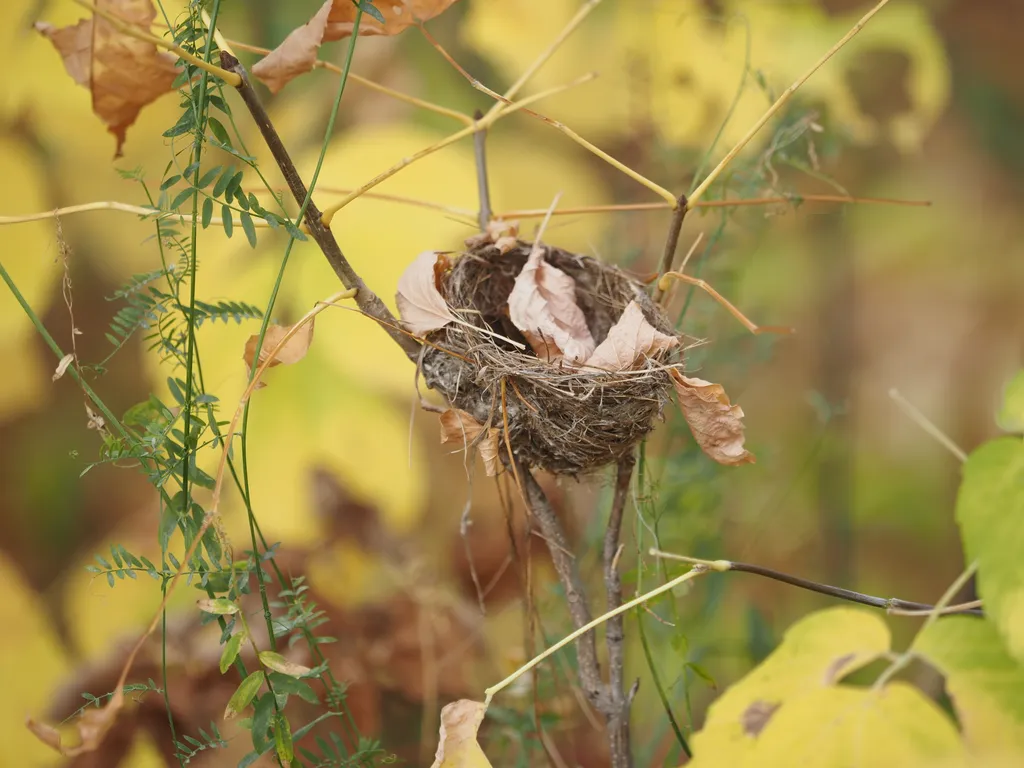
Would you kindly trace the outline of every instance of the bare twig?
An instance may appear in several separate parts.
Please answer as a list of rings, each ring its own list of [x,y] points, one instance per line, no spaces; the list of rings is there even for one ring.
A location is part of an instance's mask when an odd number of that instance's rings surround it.
[[[310,236],[315,240],[344,286],[356,290],[355,302],[364,313],[377,321],[413,362],[418,359],[420,345],[413,339],[401,332],[398,321],[377,295],[367,287],[362,279],[351,266],[330,229],[322,224],[322,214],[311,199],[306,210],[305,220]],[[221,63],[224,69],[236,73],[241,81],[237,90],[251,114],[281,171],[294,198],[301,205],[307,197],[307,189],[300,177],[269,116],[252,87],[245,69],[233,55],[221,51]]]
[[[688,209],[687,198],[685,194],[681,194],[677,200],[677,206],[674,211],[670,224],[665,247],[658,269],[659,275],[664,275],[672,270],[682,226]],[[653,297],[656,302],[660,301],[665,292],[665,288],[659,282],[655,284]]]
[[[481,233],[485,231],[490,220],[492,211],[490,199],[486,155],[486,144],[487,130],[483,129],[474,134],[474,147],[477,175],[479,206],[478,221]],[[477,110],[474,115],[474,119],[478,121],[483,117],[482,111]]]
[[[895,615],[918,615],[934,612],[934,606],[895,598],[882,598],[801,578],[769,568],[751,564],[724,560],[705,560],[666,552],[653,548],[648,551],[651,556],[705,566],[712,570],[722,572],[731,571],[751,573],[804,589],[859,604],[883,609]],[[983,610],[971,603],[966,603],[959,606],[951,606],[943,609],[943,613],[959,613],[975,615],[984,615]]]
[[[613,766],[625,768],[632,765],[630,742],[630,721],[629,716],[631,697],[627,698],[624,688],[624,672],[625,654],[623,617],[619,615],[608,621],[605,638],[608,652],[609,666],[608,694],[611,711],[608,721],[609,739]],[[608,610],[613,611],[622,605],[622,586],[617,566],[623,517],[635,463],[635,454],[631,451],[618,462],[613,500],[605,535],[603,552],[604,576]],[[685,205],[681,205],[679,210],[685,210]]]

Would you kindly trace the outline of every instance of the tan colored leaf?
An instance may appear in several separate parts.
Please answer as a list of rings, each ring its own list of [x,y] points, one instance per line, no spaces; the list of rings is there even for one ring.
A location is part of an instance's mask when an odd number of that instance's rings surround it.
[[[689,378],[672,369],[671,373],[681,409],[698,444],[705,453],[721,464],[734,465],[754,462],[756,457],[744,448],[744,427],[741,420],[744,414],[739,405],[730,405],[730,400],[721,385],[708,382],[698,378]]]
[[[303,359],[307,353],[312,341],[315,321],[311,320],[297,330],[276,353],[267,368],[283,364],[288,365],[296,363]],[[246,343],[243,357],[248,371],[252,370],[254,364],[261,365],[286,335],[295,326],[283,326],[272,324],[267,329],[258,359],[256,357],[256,345],[259,339],[258,334],[252,335]],[[256,388],[261,388],[264,384],[260,382]]]
[[[66,746],[58,729],[48,724],[39,722],[31,718],[26,719],[26,727],[45,744],[64,756],[71,757],[94,751],[100,746],[106,734],[114,724],[120,711],[124,706],[124,698],[122,690],[118,689],[106,705],[98,708],[87,707],[75,722],[80,742],[74,746]]]
[[[595,346],[583,313],[575,301],[575,282],[572,277],[543,260],[542,248],[534,248],[517,278],[509,298],[509,309],[512,322],[525,336],[538,356],[552,362],[564,357],[569,363],[577,363],[587,359],[594,352]]]
[[[267,85],[270,91],[275,94],[294,78],[313,69],[317,58],[318,51],[323,41],[334,0],[327,0],[310,21],[290,33],[280,45],[253,66],[251,70],[252,74]]]
[[[660,332],[647,321],[639,305],[634,301],[630,301],[617,322],[612,326],[607,336],[585,362],[586,366],[612,371],[620,371],[629,369],[642,362],[645,357],[654,355],[677,346],[679,342],[678,338]]]
[[[449,409],[440,415],[441,443],[455,442],[467,446],[473,445],[485,429],[470,413],[457,409]],[[492,426],[483,437],[475,445],[485,465],[485,472],[488,477],[496,476],[501,470],[501,464],[498,458],[499,442],[501,430]]]
[[[499,219],[488,222],[485,231],[466,239],[465,244],[467,248],[476,248],[483,245],[492,244],[496,246],[501,254],[505,254],[517,246],[518,242],[518,221],[505,222]]]
[[[115,157],[120,157],[127,129],[134,123],[140,110],[160,96],[172,90],[172,85],[180,70],[175,67],[178,57],[157,49],[153,44],[122,34],[109,22],[99,17],[80,21],[73,27],[57,28],[41,22],[34,27],[52,42],[64,61],[66,70],[76,82],[91,89],[93,112],[104,122],[117,141]],[[157,13],[150,0],[98,0],[95,5],[142,29],[148,30]]]
[[[432,768],[492,768],[477,740],[477,734],[487,708],[483,703],[462,699],[446,705],[441,711],[441,724],[439,734],[439,743]]]
[[[259,659],[262,664],[273,671],[286,675],[297,678],[307,674],[311,671],[311,668],[291,661],[280,654],[272,651],[264,651],[259,653]]]
[[[436,251],[425,251],[418,255],[402,274],[398,281],[396,300],[399,312],[406,328],[414,334],[422,335],[445,326],[457,319],[444,300],[438,288],[438,276],[437,267],[443,255]]]
[[[456,0],[379,0],[373,4],[385,18],[384,25],[365,11],[360,22],[359,35],[395,35],[419,21],[427,21],[437,16],[453,4]],[[334,6],[330,15],[325,40],[337,40],[350,36],[353,30],[357,7],[351,0],[334,0]]]
[[[67,354],[60,361],[52,377],[53,382],[59,380],[65,373],[67,369],[74,360],[74,354]]]

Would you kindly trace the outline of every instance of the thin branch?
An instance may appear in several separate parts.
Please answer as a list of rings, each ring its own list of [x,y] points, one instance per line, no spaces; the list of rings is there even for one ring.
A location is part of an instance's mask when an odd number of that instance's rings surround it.
[[[786,89],[778,99],[726,155],[721,161],[689,196],[690,206],[698,201],[728,165],[760,130],[808,79],[865,26],[869,20],[887,4],[889,0],[881,0],[878,4],[862,17],[860,21],[839,41],[822,56],[808,71]]]
[[[883,609],[895,615],[916,615],[908,612],[919,612],[930,613],[935,610],[934,606],[926,604],[894,598],[882,598],[801,578],[769,568],[746,563],[723,560],[706,560],[665,552],[652,547],[648,552],[651,556],[705,566],[711,570],[722,572],[731,571],[750,573],[778,581],[807,590],[834,597],[850,602]],[[975,615],[985,615],[981,609],[968,603],[961,606],[952,606],[944,610],[948,613],[959,613]]]
[[[625,651],[624,620],[621,614],[608,621],[605,632],[609,670],[608,695],[612,712],[608,719],[608,727],[612,761],[613,766],[625,768],[632,765],[630,742],[630,700],[626,695],[624,684]],[[618,461],[613,499],[603,545],[604,578],[608,611],[614,611],[622,605],[622,588],[620,575],[617,568],[623,517],[635,464],[635,455],[632,450]]]
[[[960,447],[922,412],[905,398],[897,389],[893,388],[889,390],[889,397],[900,407],[902,411],[924,431],[955,456],[962,462],[966,461],[968,457],[966,452]]]
[[[486,231],[487,225],[491,218],[492,213],[488,177],[488,169],[486,155],[486,142],[487,132],[485,128],[474,134],[474,148],[477,176],[479,205],[478,222],[481,233]],[[474,115],[474,119],[478,121],[484,116],[478,109]]]
[[[305,222],[311,237],[315,240],[345,287],[356,290],[355,302],[364,313],[377,321],[413,362],[418,358],[420,347],[418,343],[400,330],[399,322],[377,295],[369,289],[347,260],[332,232],[322,222],[322,214],[311,199],[306,210]],[[252,116],[277,163],[294,198],[301,205],[307,198],[307,189],[300,177],[269,116],[252,87],[244,68],[236,58],[222,50],[221,63],[224,68],[239,75],[241,82],[237,90]]]
[[[672,270],[681,230],[688,208],[687,196],[682,193],[677,199],[677,204],[670,223],[665,246],[658,270],[658,275],[664,275]],[[666,289],[659,280],[655,285],[653,296],[655,302],[660,302]]]

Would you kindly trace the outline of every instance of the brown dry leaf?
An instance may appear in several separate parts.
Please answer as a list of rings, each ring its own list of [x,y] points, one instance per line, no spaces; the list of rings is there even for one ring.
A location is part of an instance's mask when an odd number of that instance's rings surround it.
[[[102,742],[105,736],[114,724],[120,711],[124,705],[123,693],[119,688],[105,707],[85,709],[75,724],[78,731],[80,742],[75,747],[64,746],[60,731],[53,726],[27,718],[26,727],[40,740],[64,756],[71,757],[96,750]]]
[[[439,15],[457,0],[379,0],[373,4],[384,17],[384,25],[364,11],[360,24],[359,35],[395,35],[419,21],[427,21]],[[337,40],[351,36],[358,7],[350,0],[334,0],[334,5],[329,18],[325,40]]]
[[[518,232],[519,226],[518,221],[506,222],[500,219],[489,221],[484,232],[472,236],[464,241],[467,248],[473,249],[488,244],[492,244],[496,246],[501,254],[507,253],[518,245]]]
[[[283,364],[288,365],[296,363],[303,359],[309,350],[312,341],[315,321],[311,320],[304,325],[278,350],[269,364],[268,368]],[[243,358],[249,373],[255,364],[261,365],[285,336],[295,326],[283,326],[272,324],[267,328],[257,361],[256,358],[256,345],[259,338],[258,334],[252,335],[246,343]],[[265,386],[262,381],[257,384],[256,389]]]
[[[117,141],[115,157],[121,157],[126,130],[135,122],[140,110],[160,96],[172,90],[172,84],[180,71],[175,67],[177,56],[158,50],[153,44],[124,35],[106,20],[96,17],[82,20],[73,26],[58,28],[44,22],[37,22],[34,28],[51,41],[61,56],[68,74],[78,83],[91,89],[93,112],[104,122]],[[125,21],[147,31],[157,14],[150,0],[96,0],[97,8],[109,11]]]
[[[572,277],[544,261],[541,248],[534,248],[517,278],[508,300],[510,316],[513,323],[525,336],[538,356],[552,362],[564,357],[569,363],[577,363],[589,358],[594,351],[595,345],[584,316],[575,299],[575,282]]]
[[[466,446],[472,445],[485,429],[472,415],[460,409],[449,409],[440,415],[441,443],[456,442]],[[500,429],[491,427],[480,441],[475,444],[485,466],[485,472],[488,477],[496,476],[502,469],[498,457]]]
[[[278,47],[254,65],[251,70],[252,74],[267,85],[270,91],[276,94],[289,82],[296,77],[314,69],[318,51],[323,41],[328,21],[328,17],[332,10],[333,0],[328,0],[308,23],[292,31]]]
[[[755,456],[744,448],[744,426],[741,420],[744,414],[739,405],[732,405],[722,386],[696,378],[687,378],[674,369],[670,371],[682,411],[698,444],[704,452],[716,461],[725,465],[736,465],[755,462]]]
[[[446,705],[441,711],[441,724],[439,734],[439,743],[432,768],[492,768],[477,740],[477,734],[487,708],[486,704],[470,700],[462,699]]]
[[[630,301],[617,322],[612,326],[607,336],[585,362],[586,366],[612,371],[620,371],[630,369],[647,357],[677,346],[679,342],[678,338],[660,332],[647,321],[639,305],[634,301]]]
[[[60,361],[52,377],[52,381],[57,381],[64,375],[67,369],[74,360],[74,354],[67,354]]]
[[[421,335],[443,327],[456,319],[438,289],[439,277],[439,264],[442,270],[445,264],[443,254],[436,251],[425,251],[418,255],[399,278],[396,302],[405,327],[414,334]]]
[[[277,93],[294,78],[315,68],[319,47],[325,42],[340,40],[352,34],[357,8],[351,0],[326,0],[317,13],[304,25],[292,31],[279,46],[252,67],[252,74],[266,84],[272,93]],[[360,25],[360,35],[395,35],[420,20],[427,20],[441,13],[456,0],[386,0],[375,6],[385,18],[383,25],[371,15],[364,13]]]

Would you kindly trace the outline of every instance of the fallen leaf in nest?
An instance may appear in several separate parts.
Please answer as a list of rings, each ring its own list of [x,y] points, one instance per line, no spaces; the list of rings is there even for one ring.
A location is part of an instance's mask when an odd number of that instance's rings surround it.
[[[403,0],[399,2],[391,0],[386,2],[377,2],[375,6],[384,19],[383,23],[373,16],[364,12],[360,24],[359,34],[393,36],[420,21],[427,21],[439,15],[457,0]],[[325,40],[337,40],[352,35],[357,9],[356,4],[349,0],[335,0],[328,22]]]
[[[441,439],[442,444],[450,442],[460,442],[464,447],[472,445],[484,430],[483,425],[467,412],[457,409],[449,409],[440,415]],[[491,477],[496,476],[501,470],[501,464],[498,457],[500,429],[491,427],[480,441],[476,443],[476,447],[484,463],[486,476]]]
[[[678,338],[660,332],[647,321],[639,305],[634,301],[630,301],[617,322],[612,326],[607,336],[585,362],[586,366],[612,371],[620,371],[630,369],[647,357],[669,349],[678,345]]]
[[[736,465],[755,462],[755,456],[744,448],[744,426],[741,420],[744,414],[739,405],[732,405],[722,386],[696,378],[687,378],[674,369],[670,371],[682,411],[697,443],[705,453],[718,462],[725,465]]]
[[[447,259],[438,251],[425,251],[417,256],[399,278],[396,299],[398,309],[407,330],[421,336],[457,320],[442,296],[439,289],[440,276],[447,264]]]
[[[485,231],[464,240],[467,248],[474,249],[484,245],[494,244],[502,255],[518,246],[518,221],[507,222],[500,220],[493,220],[488,222]]]
[[[587,359],[594,352],[595,346],[583,313],[575,301],[575,281],[566,273],[544,261],[541,248],[534,248],[516,279],[508,301],[511,321],[524,335],[540,358],[553,362],[563,357],[570,363],[577,363]]]
[[[327,0],[309,22],[293,31],[270,53],[252,67],[252,74],[265,83],[272,93],[276,93],[297,76],[312,71],[316,64],[319,47],[325,42],[335,41],[351,36],[357,11],[356,4],[350,0]],[[427,20],[441,13],[456,0],[406,0],[381,4],[377,9],[384,19],[383,24],[371,14],[364,12],[360,24],[360,35],[394,35],[420,20]]]
[[[315,321],[311,320],[304,325],[277,351],[267,368],[283,364],[288,365],[296,363],[303,359],[307,353],[312,341]],[[257,361],[256,358],[256,345],[259,339],[258,334],[252,335],[246,343],[243,357],[248,371],[251,371],[254,365],[262,365],[274,349],[294,326],[283,326],[272,324],[267,328]],[[261,382],[257,383],[256,389],[266,385]]]
[[[61,378],[65,373],[67,369],[74,360],[74,354],[67,354],[60,361],[51,379],[55,382]]]
[[[477,741],[477,734],[487,708],[484,703],[463,699],[446,705],[441,711],[441,723],[439,733],[439,743],[432,768],[491,768],[491,764]]]
[[[172,85],[180,70],[175,67],[178,57],[157,49],[153,44],[122,34],[109,22],[97,16],[92,19],[83,19],[73,26],[58,28],[44,22],[36,22],[35,29],[50,40],[62,58],[67,72],[77,83],[91,90],[93,111],[106,125],[117,141],[115,157],[120,157],[127,129],[134,123],[140,110],[163,94],[173,90]],[[142,29],[149,29],[157,13],[149,0],[96,0],[97,8],[109,11],[125,21]]]
[[[64,746],[60,731],[53,726],[27,718],[26,725],[31,732],[44,743],[66,757],[72,757],[96,750],[102,742],[104,737],[114,724],[120,711],[124,706],[123,690],[117,689],[108,704],[97,709],[91,708],[85,709],[75,722],[80,741],[75,747]]]

